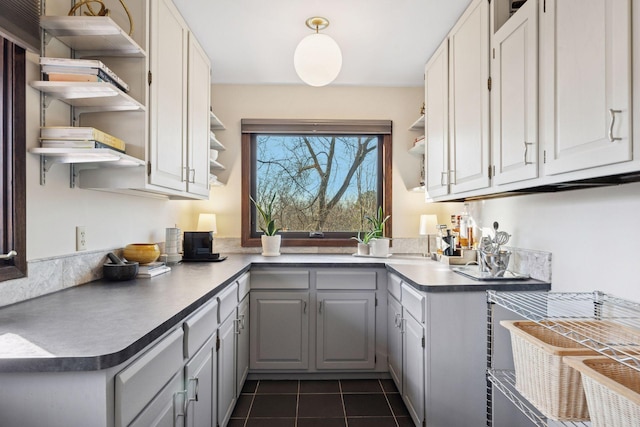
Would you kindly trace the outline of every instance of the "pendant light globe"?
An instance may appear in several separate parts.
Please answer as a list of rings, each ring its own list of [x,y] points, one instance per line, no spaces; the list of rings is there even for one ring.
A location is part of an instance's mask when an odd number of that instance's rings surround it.
[[[306,84],[317,87],[325,86],[334,81],[341,69],[342,63],[342,54],[340,48],[333,38],[327,35],[317,32],[307,36],[301,40],[296,49],[294,55],[294,66],[297,74]]]

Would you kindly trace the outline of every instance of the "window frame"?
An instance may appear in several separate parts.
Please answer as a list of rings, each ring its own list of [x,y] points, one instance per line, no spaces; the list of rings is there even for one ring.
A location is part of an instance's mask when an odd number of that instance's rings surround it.
[[[17,256],[7,260],[0,260],[0,282],[27,276],[26,247],[26,54],[25,49],[0,36],[0,43],[2,47],[2,58],[0,62],[0,77],[2,88],[0,99],[0,148],[2,167],[0,178],[2,182],[2,190],[0,204],[0,217],[2,224],[0,231],[0,253],[5,254],[12,250],[17,251]]]
[[[345,135],[359,135],[370,134],[379,135],[382,141],[379,154],[382,166],[380,191],[382,192],[382,205],[385,215],[391,215],[392,205],[392,130],[391,120],[291,120],[269,119],[242,119],[241,150],[241,168],[242,172],[241,187],[241,247],[259,247],[261,243],[260,232],[258,236],[252,236],[252,225],[257,219],[256,207],[250,202],[250,196],[254,184],[255,166],[252,161],[254,148],[252,141],[255,134],[303,134],[307,133]],[[281,245],[285,247],[352,247],[356,245],[351,233],[341,233],[342,237],[314,237],[304,236],[299,233],[292,233],[283,237]],[[385,237],[392,237],[392,224],[389,220],[385,225]]]

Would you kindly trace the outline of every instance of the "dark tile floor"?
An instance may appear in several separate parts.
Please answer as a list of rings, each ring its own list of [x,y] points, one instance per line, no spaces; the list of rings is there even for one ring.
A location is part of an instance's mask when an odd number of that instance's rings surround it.
[[[410,416],[392,380],[312,380],[254,381],[248,380],[244,386],[228,425],[230,427],[404,427],[414,426]]]

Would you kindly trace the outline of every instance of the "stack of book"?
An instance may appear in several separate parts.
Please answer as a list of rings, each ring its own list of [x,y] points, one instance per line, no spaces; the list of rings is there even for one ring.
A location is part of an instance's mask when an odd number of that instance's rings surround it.
[[[89,127],[52,126],[54,127],[42,127],[40,134],[41,147],[46,148],[109,148],[120,152],[125,153],[125,144],[123,140],[94,128]]]
[[[40,63],[42,71],[45,75],[45,80],[51,81],[68,82],[108,82],[124,92],[129,92],[129,85],[119,77],[103,63],[98,60],[60,58],[40,57]]]
[[[152,263],[140,265],[138,271],[137,278],[150,278],[171,271],[171,267],[167,266],[164,262],[152,262]]]

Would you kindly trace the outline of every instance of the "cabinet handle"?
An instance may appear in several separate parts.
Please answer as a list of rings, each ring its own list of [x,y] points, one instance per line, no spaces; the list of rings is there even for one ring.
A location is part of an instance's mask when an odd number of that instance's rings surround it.
[[[527,161],[528,155],[528,150],[530,145],[534,145],[534,143],[529,143],[525,141],[524,142],[524,163],[525,165],[529,165],[533,164],[533,162],[529,162]]]
[[[241,334],[240,333],[240,323],[239,319],[234,319],[233,324],[234,322],[234,333],[237,335]]]
[[[307,302],[305,301],[303,301],[303,314],[306,314],[307,312]]]
[[[177,409],[176,408],[176,397],[180,396],[181,395],[187,396],[187,390],[183,390],[181,391],[175,392],[173,395],[173,401],[174,419],[173,417],[174,423],[174,427],[176,424],[176,420],[181,417],[185,417],[186,410],[188,401],[185,399],[183,399],[181,407],[182,407],[182,413],[179,413]]]
[[[243,314],[239,316],[240,327],[241,329],[245,329],[245,315]]]
[[[445,171],[441,172],[441,178],[440,185],[443,186],[447,185],[448,181],[447,183],[444,182],[443,177],[447,176],[447,182],[448,180],[448,176],[449,172],[448,171]]]
[[[196,378],[191,377],[193,378],[189,378],[189,384],[194,383],[195,383],[194,396],[193,398],[188,398],[187,402],[193,401],[198,402],[199,400],[199,378],[195,377]]]
[[[615,114],[617,113],[621,113],[622,111],[623,110],[619,110],[609,109],[610,116],[611,118],[609,130],[608,135],[610,142],[614,142],[617,141],[622,140],[622,138],[616,137],[613,136],[613,129],[615,122]]]
[[[394,323],[397,328],[400,328],[400,313],[397,313],[395,314]]]
[[[403,335],[405,333],[406,329],[406,319],[400,319],[400,331]]]
[[[189,181],[188,180],[189,170],[186,166],[182,168],[183,172],[183,175],[181,177],[181,182]],[[186,175],[186,180],[185,178]]]
[[[16,255],[17,257],[17,252],[14,250],[12,250],[6,254],[1,254],[0,256],[0,260],[8,260],[14,258]]]
[[[319,314],[322,314],[322,303],[324,302],[320,301],[319,304]]]
[[[195,168],[191,169],[189,169],[189,172],[191,176],[190,183],[195,183]]]

